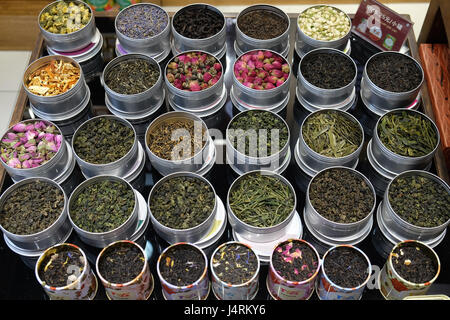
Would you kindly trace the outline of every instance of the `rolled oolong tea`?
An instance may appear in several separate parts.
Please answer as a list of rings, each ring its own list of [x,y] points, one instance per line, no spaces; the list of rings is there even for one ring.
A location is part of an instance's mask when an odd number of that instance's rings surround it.
[[[40,264],[40,268],[38,271],[40,279],[45,282],[46,285],[53,287],[64,287],[69,285],[78,279],[77,275],[81,275],[83,271],[86,262],[82,254],[77,249],[64,246],[59,248],[53,252],[45,257]]]
[[[363,133],[358,123],[354,121],[350,118],[339,112],[334,110],[328,110],[319,112],[313,114],[307,118],[302,127],[302,135],[305,142],[312,150],[324,156],[335,158],[345,157],[351,154],[357,150],[362,142],[363,137]]]
[[[405,111],[398,112],[392,112],[387,114],[382,117],[377,128],[378,135],[383,145],[391,151],[399,155],[409,157],[419,157],[427,155],[435,149],[438,141],[436,132],[432,122],[418,113]]]
[[[127,184],[117,181],[103,180],[91,184],[82,189],[79,194],[75,197],[73,202],[69,208],[70,216],[75,225],[86,231],[94,233],[104,233],[115,229],[125,223],[132,213],[135,205],[135,196],[134,192]]]
[[[272,265],[276,272],[283,278],[289,281],[294,281],[299,282],[304,281],[312,277],[317,270],[319,261],[317,255],[310,247],[310,246],[300,241],[294,241],[282,242],[274,251],[272,257]]]
[[[288,26],[288,22],[285,18],[278,14],[272,11],[268,10],[260,9],[252,10],[240,16],[237,22],[239,29],[246,35],[252,38],[262,40],[266,40],[275,38],[280,36],[287,30]]]
[[[179,244],[167,250],[160,259],[159,267],[161,276],[169,283],[175,286],[187,286],[199,280],[205,270],[206,266],[205,260],[203,254],[196,248],[188,244]]]
[[[74,138],[73,143],[74,150],[81,159],[89,163],[96,164],[105,164],[114,162],[122,158],[130,151],[134,144],[135,136],[133,129],[116,119],[105,117],[100,117],[89,121],[80,128]]]
[[[20,186],[11,193],[2,206],[0,213],[0,224],[6,230],[11,233],[19,235],[28,235],[35,234],[44,230],[51,226],[63,212],[65,201],[64,193],[56,186],[45,181],[36,180]]]
[[[213,10],[210,9],[206,6],[197,5],[197,6],[190,7],[183,9],[178,13],[175,16],[173,20],[173,26],[178,33],[187,38],[194,39],[203,39],[211,37],[219,32],[223,28],[225,21],[222,15]]]
[[[183,160],[192,157],[201,151],[205,144],[206,130],[200,122],[186,118],[180,118],[176,119],[171,119],[161,123],[155,128],[149,131],[147,138],[147,144],[152,153],[153,153],[160,158],[168,160]]]
[[[161,33],[168,25],[168,17],[165,11],[160,8],[150,4],[141,4],[137,5],[131,6],[121,11],[116,20],[116,27],[119,32],[127,37],[135,39],[144,39],[153,37]]]
[[[244,154],[260,157],[269,156],[278,152],[288,143],[289,133],[288,128],[284,121],[277,115],[267,111],[259,110],[254,110],[240,113],[230,124],[227,133],[227,137],[235,149]]]
[[[392,264],[395,271],[404,279],[413,283],[417,283],[421,284],[432,280],[438,271],[438,265],[432,253],[428,248],[419,245],[416,243],[412,242],[410,243],[406,243],[396,248],[392,254]]]
[[[123,284],[134,280],[143,270],[145,262],[145,258],[140,249],[135,244],[124,242],[120,242],[111,246],[104,251],[99,260],[98,266],[99,272],[104,279],[111,283],[118,284]]]
[[[212,213],[216,202],[215,194],[211,186],[204,181],[196,177],[186,176],[177,176],[169,179],[160,184],[157,189],[152,195],[150,202],[150,210],[157,221],[167,227],[175,229],[189,229],[197,226],[206,220]]]
[[[277,225],[285,220],[294,209],[294,195],[289,186],[276,177],[260,173],[260,171],[240,176],[230,191],[229,196],[229,205],[235,216],[241,221],[254,227],[265,228],[271,227]]]
[[[321,52],[317,53],[311,54],[301,60],[300,69],[302,75],[308,82],[317,87],[324,89],[336,89],[345,87],[352,82],[356,75],[356,68],[349,57],[343,55],[338,53]]]
[[[160,75],[159,68],[155,65],[144,59],[131,59],[129,60],[122,61],[111,68],[105,76],[105,84],[114,92],[127,95],[138,94],[143,92],[153,87],[158,80]]]
[[[450,194],[443,186],[432,179],[421,175],[407,175],[395,178],[391,184],[388,192],[389,202],[394,212],[404,220],[416,226],[428,228],[436,227],[445,224],[450,218]]]
[[[298,24],[303,33],[311,38],[322,41],[334,41],[342,38],[350,31],[351,23],[347,15],[341,10],[328,6],[322,5],[324,6],[315,6],[308,9],[301,13],[298,19]]]
[[[413,90],[419,86],[422,81],[423,76],[421,71],[417,64],[413,59],[401,54],[389,53],[383,53],[371,59],[370,60],[367,65],[367,74],[370,80],[378,87],[387,91],[394,92],[407,92]]]
[[[368,277],[368,265],[367,261],[363,255],[355,249],[348,247],[338,247],[328,252],[328,253],[324,261],[324,271],[328,278],[335,284],[344,288],[356,288],[365,282]]]
[[[168,63],[166,78],[172,85],[178,89],[188,91],[199,91],[207,89],[213,86],[218,82],[222,75],[222,67],[219,61],[212,55],[202,52],[193,51],[191,52],[181,54],[172,59],[172,61]]]
[[[215,273],[220,280],[228,284],[235,285],[240,285],[249,281],[254,277],[258,267],[258,261],[256,255],[250,248],[238,243],[233,243],[222,246],[215,254],[212,260],[212,267]]]
[[[314,209],[323,217],[331,221],[339,223],[353,223],[364,219],[371,211],[374,206],[375,200],[372,190],[364,179],[350,170],[342,168],[330,168],[318,174],[311,180],[309,188],[309,199]]]

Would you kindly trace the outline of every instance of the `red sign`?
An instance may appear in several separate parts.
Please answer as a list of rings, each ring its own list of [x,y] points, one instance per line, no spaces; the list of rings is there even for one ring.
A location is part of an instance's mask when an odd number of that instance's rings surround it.
[[[376,0],[362,0],[352,22],[354,32],[375,46],[385,51],[399,51],[406,39],[407,35],[413,24],[413,23],[403,18],[398,14]]]

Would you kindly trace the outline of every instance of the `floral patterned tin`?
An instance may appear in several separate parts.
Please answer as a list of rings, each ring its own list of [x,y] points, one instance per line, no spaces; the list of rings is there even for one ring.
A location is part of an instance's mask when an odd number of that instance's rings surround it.
[[[63,243],[51,247],[44,252],[37,261],[35,269],[35,274],[36,278],[43,288],[44,290],[51,300],[93,300],[97,292],[98,286],[97,278],[90,267],[85,253],[79,247],[69,243]],[[56,253],[66,246],[69,246],[79,251],[84,259],[84,264],[83,271],[73,283],[62,287],[53,287],[46,284],[39,276],[39,272],[41,265],[45,258]],[[68,268],[68,275],[73,274],[70,269],[70,265]]]
[[[387,300],[402,300],[406,297],[411,296],[425,295],[440,273],[441,265],[439,258],[435,251],[427,245],[421,242],[414,240],[408,240],[397,243],[392,250],[385,264],[380,273],[378,281],[380,286],[380,291],[383,297]],[[394,250],[399,247],[403,246],[407,243],[415,243],[418,247],[429,251],[431,255],[433,255],[437,264],[437,271],[435,276],[431,280],[424,283],[413,283],[401,277],[393,267],[393,262],[392,264]]]
[[[148,260],[145,251],[137,243],[127,240],[120,240],[112,243],[103,249],[98,256],[96,263],[96,271],[105,289],[107,297],[111,300],[148,300],[152,293],[154,288],[154,279],[149,269],[149,265],[147,261]],[[129,243],[137,247],[141,251],[145,258],[144,261],[144,265],[139,275],[130,281],[125,283],[111,283],[103,277],[99,270],[99,262],[105,251],[114,246],[121,244],[122,243]]]
[[[360,300],[363,292],[370,278],[372,271],[372,267],[369,259],[365,253],[358,248],[350,245],[339,245],[329,249],[325,254],[322,261],[326,259],[327,254],[331,251],[339,247],[348,247],[358,251],[366,259],[368,267],[368,275],[366,279],[363,283],[356,287],[352,288],[345,288],[338,285],[334,283],[329,278],[326,273],[324,269],[324,262],[321,266],[321,270],[316,290],[318,296],[320,300]]]

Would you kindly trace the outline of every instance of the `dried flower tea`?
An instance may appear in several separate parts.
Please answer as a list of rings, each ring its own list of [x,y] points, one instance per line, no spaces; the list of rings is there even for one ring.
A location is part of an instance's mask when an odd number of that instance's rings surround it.
[[[47,285],[53,287],[65,287],[75,282],[82,273],[86,262],[82,254],[77,249],[64,246],[56,249],[50,249],[55,252],[50,253],[41,261],[40,268],[38,271],[40,279]]]
[[[268,90],[273,89],[282,85],[286,82],[289,77],[290,72],[290,68],[288,63],[282,56],[267,50],[260,50],[249,52],[241,56],[234,64],[234,74],[237,80],[245,86],[257,90]]]
[[[308,9],[301,13],[298,19],[298,23],[302,32],[311,38],[322,41],[334,41],[342,38],[350,31],[351,23],[349,18],[343,11],[329,6],[324,5],[322,6],[315,6]]]
[[[70,216],[75,225],[88,232],[99,233],[107,232],[115,229],[127,221],[134,209],[135,205],[135,195],[133,190],[125,183],[116,181],[102,180],[91,184],[83,188],[75,197],[69,209]]]
[[[167,227],[175,229],[187,229],[195,227],[202,223],[212,214],[216,200],[214,191],[208,183],[196,177],[186,176],[177,176],[166,180],[158,186],[156,190],[152,195],[150,199],[150,210],[157,221]]]
[[[25,81],[25,85],[30,92],[39,96],[54,96],[65,93],[75,86],[80,78],[81,73],[79,68],[70,62],[68,62],[61,60],[52,60],[52,61],[44,65],[29,75]]]
[[[160,74],[158,66],[155,65],[144,59],[132,59],[128,60],[122,61],[111,68],[105,76],[105,84],[114,92],[127,95],[138,94],[150,89],[158,81]]]
[[[167,27],[169,19],[166,12],[162,9],[156,6],[149,4],[140,4],[138,5],[131,6],[121,11],[116,20],[116,27],[119,32],[127,37],[135,39],[144,39],[156,36],[162,32]]]
[[[338,53],[328,53],[320,52],[309,55],[302,59],[300,69],[302,75],[308,82],[317,87],[324,89],[338,89],[346,86],[352,82],[356,75],[356,67],[348,57]]]
[[[38,167],[50,161],[59,150],[63,141],[63,137],[57,128],[52,124],[45,121],[28,121],[25,123],[21,122],[16,124],[3,137],[0,144],[1,154],[1,160],[10,167],[20,169],[28,169]]]
[[[149,131],[147,138],[147,143],[152,153],[161,158],[168,160],[182,160],[190,158],[202,150],[206,142],[206,131],[201,122],[190,119],[178,118],[180,119],[173,119],[162,122],[155,128]]]
[[[392,92],[407,92],[413,90],[419,86],[423,78],[422,71],[414,60],[404,55],[392,53],[383,53],[371,59],[370,60],[367,65],[367,74],[370,80],[377,86],[382,89]]]
[[[375,200],[372,189],[362,177],[348,169],[340,168],[330,168],[318,174],[311,180],[309,188],[309,198],[314,209],[323,217],[331,221],[339,223],[351,223],[359,221],[365,218],[372,210],[375,204]]]
[[[304,281],[312,277],[317,270],[319,262],[316,254],[309,245],[301,241],[290,240],[280,244],[273,253],[272,258],[272,264],[275,270],[280,276],[289,281],[294,281],[299,282]]]
[[[65,203],[64,193],[56,186],[45,181],[36,180],[20,186],[11,193],[5,201],[0,212],[0,224],[6,230],[11,233],[19,235],[28,235],[40,232],[51,226],[59,217],[63,211]]]
[[[176,31],[183,36],[192,39],[203,39],[211,37],[221,31],[225,23],[224,17],[217,12],[208,8],[208,6],[197,5],[183,9],[174,16],[173,25]]]
[[[115,162],[123,157],[130,151],[134,144],[135,136],[133,129],[118,120],[106,117],[99,117],[85,123],[78,131],[73,141],[74,150],[81,159],[89,163],[96,164],[103,164]]]
[[[335,284],[344,288],[356,288],[365,282],[368,277],[368,268],[369,266],[365,257],[357,250],[349,247],[338,247],[328,252],[324,261],[324,271],[328,278]]]
[[[266,40],[275,38],[280,36],[287,30],[288,26],[288,21],[283,17],[277,13],[270,10],[261,10],[259,9],[250,11],[240,16],[237,22],[239,29],[246,35],[252,38],[262,40]]]
[[[85,27],[90,21],[92,15],[88,6],[83,3],[77,3],[70,1],[59,1],[44,12],[43,12],[39,18],[39,24],[46,31],[57,34],[69,34],[77,31]]]
[[[120,242],[109,247],[103,252],[98,261],[98,268],[99,272],[104,279],[111,283],[118,284],[123,284],[134,280],[143,270],[145,262],[145,257],[139,248],[134,244],[126,242]]]
[[[438,271],[438,267],[437,262],[431,251],[427,248],[411,241],[410,243],[406,243],[399,246],[392,252],[392,264],[395,271],[404,279],[413,283],[425,283],[433,279]]]
[[[215,273],[220,280],[228,284],[235,285],[240,285],[249,281],[254,277],[258,267],[258,260],[254,252],[245,245],[237,243],[231,243],[221,247],[214,255],[212,261],[212,267]]]
[[[289,135],[289,131],[285,122],[277,115],[268,111],[258,110],[253,110],[241,113],[231,122],[227,131],[227,137],[235,149],[246,155],[254,155],[260,157],[268,156],[280,151],[288,142]]]
[[[389,202],[394,212],[404,220],[416,226],[431,228],[442,225],[450,219],[450,193],[439,183],[428,177],[421,175],[408,175],[395,178],[391,184],[388,192]]]
[[[234,214],[237,218],[245,223],[255,227],[265,228],[277,225],[285,220],[294,209],[295,197],[289,186],[284,183],[279,178],[258,172],[254,172],[243,176],[238,179],[229,193],[229,205]]]
[[[202,275],[205,271],[206,265],[204,256],[198,249],[188,244],[180,244],[168,249],[160,258],[159,268],[161,276],[169,283],[176,286],[187,286],[199,280]]]
[[[327,111],[317,112],[308,117],[302,127],[302,134],[306,144],[314,151],[324,156],[335,158],[345,157],[356,151],[362,142],[363,138],[363,133],[357,122],[346,116],[342,113],[334,110],[325,110]]]
[[[377,128],[378,136],[385,147],[398,155],[410,157],[419,157],[427,155],[435,149],[437,144],[437,135],[432,122],[418,113],[414,112],[399,111],[388,113],[382,117]]]
[[[193,51],[193,52],[184,53],[177,56],[168,63],[166,76],[168,81],[175,87],[178,89],[188,91],[199,91],[207,89],[216,84],[222,75],[222,67],[219,61],[212,55],[202,52]]]

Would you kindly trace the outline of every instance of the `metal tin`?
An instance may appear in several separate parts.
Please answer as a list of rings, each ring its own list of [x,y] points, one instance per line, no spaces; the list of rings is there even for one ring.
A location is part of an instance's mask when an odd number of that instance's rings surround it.
[[[120,177],[124,177],[128,175],[134,166],[139,160],[139,144],[134,127],[126,120],[113,115],[102,115],[90,119],[83,123],[74,133],[72,141],[72,147],[77,162],[85,177],[90,178],[99,175],[116,175]],[[104,118],[120,122],[122,124],[132,129],[134,134],[134,143],[130,150],[121,158],[111,163],[99,164],[90,163],[84,160],[78,155],[74,146],[74,143],[79,133],[88,122],[95,121],[100,118]]]
[[[272,254],[270,260],[269,271],[266,282],[269,293],[274,300],[308,300],[313,295],[315,287],[316,279],[319,273],[321,263],[319,255],[314,247],[306,241],[299,239],[290,239],[281,242],[273,248]],[[310,247],[316,255],[318,263],[317,264],[317,268],[310,278],[300,282],[287,280],[280,276],[274,268],[272,260],[273,260],[273,253],[276,247],[288,241],[302,242]]]
[[[154,56],[150,55],[151,54],[142,53],[152,58],[157,61],[160,65],[161,68],[165,64],[165,60],[170,56],[171,56],[171,52],[170,48],[171,47],[167,48],[162,52],[161,53]],[[129,52],[126,50],[124,48],[120,43],[118,39],[116,39],[115,46],[115,53],[117,57],[124,55],[133,53],[134,52]]]
[[[63,243],[54,246],[48,249],[41,255],[36,264],[35,271],[35,277],[51,300],[93,300],[97,292],[98,286],[97,278],[90,267],[85,254],[79,247],[69,243]],[[52,287],[48,285],[40,278],[39,273],[43,260],[48,256],[56,253],[60,250],[66,247],[70,247],[72,249],[79,251],[84,259],[84,266],[82,272],[74,282],[69,285],[62,287]],[[68,266],[68,274],[75,274],[70,270],[70,266]]]
[[[346,13],[339,9],[333,6],[326,5],[326,7],[330,7],[336,10],[345,14],[347,18],[350,23],[350,28],[346,35],[339,39],[330,41],[318,40],[312,38],[307,35],[302,31],[298,22],[299,18],[305,11],[314,7],[321,7],[325,5],[318,5],[316,6],[310,7],[302,11],[299,15],[296,20],[296,37],[295,44],[297,51],[301,57],[311,51],[318,48],[332,48],[341,51],[345,51],[348,45],[350,38],[352,27],[352,22],[350,18]]]
[[[330,248],[323,257],[323,261],[321,264],[321,269],[320,276],[318,280],[316,292],[320,300],[360,300],[362,296],[364,290],[371,276],[372,270],[371,262],[367,256],[363,251],[356,247],[349,245],[341,245]],[[324,262],[326,258],[330,251],[335,250],[341,247],[346,247],[355,250],[361,254],[365,259],[367,263],[367,271],[368,275],[365,281],[358,286],[353,288],[348,288],[340,286],[331,281],[327,275],[324,268]]]
[[[314,106],[315,109],[325,108],[332,109],[344,109],[348,106],[351,106],[355,98],[355,86],[357,78],[357,66],[353,59],[341,51],[330,48],[319,48],[308,52],[301,60],[299,64],[297,76],[297,90],[299,93],[298,97],[306,102],[305,105],[309,105]],[[326,89],[318,87],[312,84],[305,79],[302,73],[302,64],[309,56],[313,57],[318,54],[328,54],[339,55],[345,58],[353,64],[354,68],[354,76],[351,82],[341,88],[331,89]]]
[[[258,294],[259,280],[260,262],[258,257],[251,247],[244,243],[234,241],[230,241],[222,244],[214,250],[210,260],[211,277],[211,281],[212,291],[215,297],[219,300],[252,300]],[[225,246],[234,244],[238,244],[247,247],[255,256],[257,260],[257,269],[251,279],[241,284],[231,284],[225,282],[219,278],[214,270],[213,265],[213,260],[214,256],[218,250]]]
[[[266,170],[254,170],[256,171],[251,171],[244,174],[233,182],[230,187],[227,194],[227,203],[226,205],[230,224],[233,230],[247,240],[254,242],[268,242],[274,240],[280,239],[285,233],[289,224],[292,220],[295,214],[295,209],[297,204],[297,200],[294,188],[287,179],[280,175]],[[262,174],[276,178],[286,185],[290,190],[294,197],[294,205],[290,214],[280,223],[274,226],[263,228],[252,226],[240,220],[233,212],[230,206],[229,200],[231,191],[238,181],[250,174],[256,173],[259,172]]]
[[[296,33],[296,41],[294,45],[294,56],[294,65],[293,63],[294,70],[298,70],[299,69],[295,67],[298,66],[299,60],[308,52],[303,52],[299,49],[297,44],[298,38],[298,33]],[[348,39],[347,43],[344,49],[343,50],[339,50],[350,56],[351,54],[351,41],[352,40]]]
[[[251,50],[260,49],[266,49],[277,52],[280,54],[286,53],[286,49],[289,45],[290,18],[285,12],[278,8],[274,6],[263,4],[259,4],[257,5],[253,5],[246,8],[239,13],[236,19],[235,29],[235,42],[236,52],[246,52]],[[270,39],[265,40],[257,39],[248,36],[241,31],[239,27],[237,22],[241,16],[247,13],[256,10],[260,10],[269,11],[276,14],[281,17],[284,18],[288,25],[285,31],[280,36]]]
[[[96,176],[89,179],[80,184],[73,192],[69,199],[68,211],[68,215],[70,222],[81,241],[91,246],[98,248],[102,248],[115,241],[120,240],[125,240],[129,239],[134,235],[138,221],[139,207],[138,202],[137,193],[125,179],[115,176],[101,175],[100,176]],[[104,180],[113,181],[127,184],[129,188],[133,190],[135,194],[135,202],[133,211],[125,222],[115,229],[105,232],[100,233],[90,232],[80,228],[71,220],[70,212],[73,202],[76,200],[78,195],[82,190],[90,185]]]
[[[89,9],[91,16],[89,21],[86,26],[74,32],[67,34],[60,34],[52,33],[43,29],[39,23],[41,15],[48,10],[51,6],[56,5],[59,1],[53,2],[44,7],[38,16],[38,20],[37,22],[39,26],[40,32],[43,37],[45,41],[46,45],[54,50],[65,52],[70,52],[82,49],[89,45],[95,37],[96,31],[95,19],[95,15],[92,9],[83,1],[74,0],[70,2],[72,2],[79,5],[83,5]]]
[[[162,238],[169,243],[184,242],[194,243],[198,241],[208,234],[213,226],[217,210],[218,205],[216,196],[214,206],[209,216],[200,224],[194,227],[186,229],[176,229],[163,225],[156,219],[152,213],[150,203],[153,195],[164,182],[173,178],[180,177],[190,177],[198,179],[207,184],[216,195],[215,190],[211,183],[205,178],[198,174],[190,172],[178,172],[166,176],[161,179],[155,184],[150,192],[148,199],[148,206],[152,223],[156,233]]]
[[[433,157],[439,146],[440,142],[440,138],[439,131],[434,122],[427,116],[415,110],[396,109],[387,113],[379,119],[373,132],[372,145],[372,156],[383,169],[393,175],[395,175],[408,170],[422,170],[428,167],[432,161]],[[378,128],[383,117],[396,113],[400,113],[401,112],[405,112],[413,114],[417,114],[428,120],[433,126],[437,139],[436,145],[432,151],[426,155],[418,157],[411,157],[399,155],[390,150],[382,143],[378,134]]]
[[[384,266],[379,274],[378,282],[380,285],[380,294],[387,300],[401,300],[408,296],[426,295],[426,293],[437,278],[440,272],[441,264],[438,256],[434,250],[425,244],[421,242],[413,240],[405,240],[407,241],[400,242],[393,248]],[[407,245],[411,244],[411,243],[430,253],[434,258],[438,267],[436,274],[432,280],[421,284],[413,283],[401,277],[393,267],[392,261],[393,257],[392,255],[395,249]]]
[[[147,55],[153,58],[159,62],[163,60],[170,52],[170,37],[171,33],[170,24],[170,18],[165,10],[156,4],[146,3],[139,3],[130,6],[120,11],[118,15],[116,16],[114,25],[117,39],[123,49],[128,53],[139,53]],[[131,38],[118,31],[117,22],[123,12],[125,12],[135,6],[147,6],[156,7],[167,15],[167,25],[165,29],[155,36],[142,39],[137,39]]]
[[[209,135],[207,126],[199,117],[187,112],[174,111],[172,112],[164,113],[151,122],[146,131],[146,141],[145,145],[147,154],[152,165],[161,175],[165,176],[172,173],[185,171],[192,172],[197,172],[203,168],[208,159],[210,153],[210,149],[214,147],[214,143]],[[205,130],[205,135],[204,137],[206,141],[202,149],[193,156],[189,158],[181,160],[169,160],[161,158],[154,154],[150,149],[148,145],[148,139],[150,131],[159,126],[160,124],[175,119],[182,119],[191,120],[194,122],[194,126],[198,124],[202,126]]]
[[[208,276],[208,261],[206,256],[204,252],[200,248],[195,245],[187,243],[182,242],[176,243],[170,246],[163,251],[159,257],[156,265],[157,267],[157,273],[161,283],[163,296],[167,300],[205,300],[209,294],[210,288],[210,284]],[[190,246],[201,252],[204,258],[205,263],[205,267],[201,277],[191,284],[186,286],[179,286],[173,285],[166,281],[162,276],[160,272],[160,264],[164,257],[167,251],[177,246]]]
[[[34,61],[27,67],[22,80],[22,86],[28,97],[30,103],[36,114],[36,110],[42,115],[48,115],[45,118],[49,116],[59,117],[66,116],[74,112],[74,109],[79,109],[88,98],[88,91],[83,71],[79,63],[72,58],[62,55],[53,55],[51,56],[44,56]],[[61,60],[65,62],[71,63],[75,66],[80,69],[80,76],[76,84],[72,88],[65,92],[54,96],[40,96],[29,91],[25,83],[30,75],[34,73],[38,69],[54,60]]]
[[[361,95],[363,99],[367,104],[375,106],[379,109],[390,110],[398,108],[404,108],[409,106],[416,100],[424,80],[424,73],[420,63],[408,55],[394,51],[382,51],[371,56],[367,61],[364,67],[361,82]],[[370,79],[367,72],[367,67],[371,60],[380,55],[392,55],[392,54],[406,57],[413,61],[420,70],[422,79],[419,85],[411,91],[405,92],[391,92],[383,89],[374,84]]]
[[[157,109],[163,104],[165,96],[165,92],[163,88],[163,80],[161,68],[156,60],[144,54],[126,54],[115,58],[108,63],[102,72],[100,81],[105,90],[106,97],[108,104],[108,108],[114,110],[118,113],[133,117],[141,115]],[[129,61],[132,60],[144,60],[158,68],[159,75],[158,79],[154,85],[141,93],[133,94],[123,94],[113,91],[105,82],[105,76],[117,65],[125,61]]]
[[[110,244],[101,251],[96,261],[96,271],[105,289],[107,297],[111,300],[147,300],[153,292],[154,284],[154,280],[149,268],[145,251],[143,250],[141,246],[134,242],[127,240],[120,240]],[[125,283],[113,283],[105,279],[100,272],[99,268],[99,264],[103,256],[108,250],[112,250],[113,247],[122,245],[123,244],[129,244],[138,248],[145,258],[143,267],[140,273],[133,279]]]

